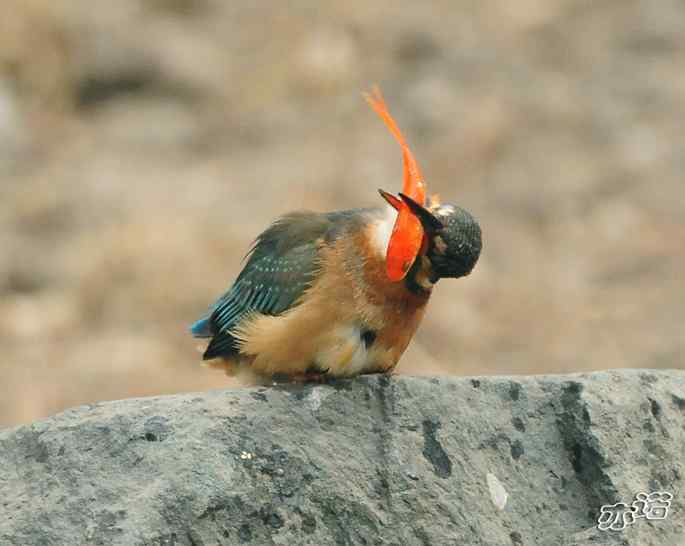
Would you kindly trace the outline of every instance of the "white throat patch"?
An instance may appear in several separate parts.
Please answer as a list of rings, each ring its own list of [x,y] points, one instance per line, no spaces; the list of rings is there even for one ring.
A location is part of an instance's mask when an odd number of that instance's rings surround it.
[[[384,217],[373,224],[372,239],[374,248],[383,259],[385,259],[389,242],[397,215],[397,211],[387,204]]]

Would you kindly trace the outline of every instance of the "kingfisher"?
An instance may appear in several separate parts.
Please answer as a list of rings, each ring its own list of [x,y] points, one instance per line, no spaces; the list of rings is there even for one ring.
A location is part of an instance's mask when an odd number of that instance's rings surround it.
[[[210,339],[202,357],[232,373],[244,365],[263,377],[283,376],[296,380],[317,380],[371,373],[389,373],[394,369],[420,324],[435,284],[442,278],[459,278],[469,274],[478,260],[482,246],[481,230],[476,218],[459,206],[441,203],[437,196],[426,199],[426,185],[418,165],[401,131],[390,113],[378,86],[364,97],[400,145],[403,159],[403,189],[397,195],[378,189],[384,206],[321,213],[304,211],[287,214],[274,221],[256,240],[247,254],[244,267],[231,286],[190,329],[194,337]]]

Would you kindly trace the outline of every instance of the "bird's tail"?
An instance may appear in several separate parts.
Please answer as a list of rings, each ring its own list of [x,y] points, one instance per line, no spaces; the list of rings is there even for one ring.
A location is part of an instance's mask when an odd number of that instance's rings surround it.
[[[205,317],[195,322],[190,328],[190,331],[193,337],[200,338],[209,338],[213,335],[210,329],[209,317]]]

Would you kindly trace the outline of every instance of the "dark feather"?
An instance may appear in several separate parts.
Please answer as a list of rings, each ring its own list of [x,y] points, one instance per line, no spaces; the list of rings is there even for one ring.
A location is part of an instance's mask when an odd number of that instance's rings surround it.
[[[223,332],[216,335],[212,338],[203,355],[203,359],[207,360],[221,356],[233,354],[237,351],[238,347],[237,340],[229,333]]]

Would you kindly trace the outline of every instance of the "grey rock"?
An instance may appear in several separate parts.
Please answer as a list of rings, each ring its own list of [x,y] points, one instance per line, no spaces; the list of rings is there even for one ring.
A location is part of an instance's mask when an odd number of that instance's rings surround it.
[[[685,540],[683,481],[685,473],[685,371],[622,371],[582,375],[521,377],[431,378],[368,376],[329,385],[279,386],[119,401],[76,408],[46,420],[0,433],[0,545],[86,545],[197,546],[247,544],[511,545],[679,545]],[[599,531],[596,526],[601,505],[632,501],[637,492],[668,491],[674,495],[668,518],[660,520],[639,519],[622,532]]]

